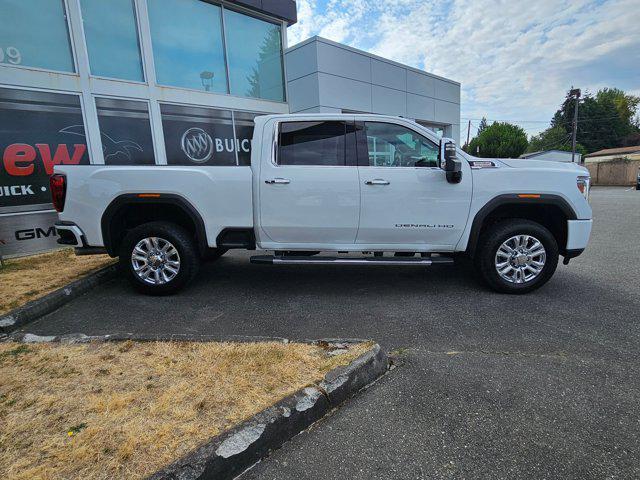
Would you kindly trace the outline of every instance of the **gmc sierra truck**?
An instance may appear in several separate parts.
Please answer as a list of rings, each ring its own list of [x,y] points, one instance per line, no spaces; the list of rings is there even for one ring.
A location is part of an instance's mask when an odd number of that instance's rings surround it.
[[[523,294],[544,285],[554,273],[561,254],[565,263],[585,250],[592,226],[592,211],[588,202],[590,179],[588,171],[577,164],[531,160],[474,158],[456,147],[452,139],[438,138],[432,131],[408,119],[374,115],[322,114],[261,116],[256,118],[249,166],[56,166],[51,181],[52,201],[60,216],[56,226],[60,244],[75,246],[78,254],[105,252],[119,259],[123,270],[137,289],[150,294],[168,294],[178,291],[194,277],[202,260],[218,258],[230,249],[261,250],[265,253],[251,257],[253,263],[278,265],[297,264],[425,266],[451,264],[462,254],[472,259],[479,275],[494,291]],[[212,149],[205,157],[217,154],[203,129],[200,147]]]

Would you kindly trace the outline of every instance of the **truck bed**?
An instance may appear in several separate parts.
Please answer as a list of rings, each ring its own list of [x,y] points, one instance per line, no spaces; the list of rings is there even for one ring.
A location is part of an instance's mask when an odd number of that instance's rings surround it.
[[[64,210],[59,216],[61,221],[72,221],[81,225],[88,244],[94,246],[103,246],[101,226],[102,215],[110,203],[122,194],[152,194],[179,195],[188,200],[204,220],[209,246],[215,246],[215,239],[224,227],[253,227],[252,188],[252,172],[250,167],[209,167],[205,168],[184,166],[109,166],[95,165],[75,166],[56,166],[56,173],[64,173],[67,177],[67,192]]]

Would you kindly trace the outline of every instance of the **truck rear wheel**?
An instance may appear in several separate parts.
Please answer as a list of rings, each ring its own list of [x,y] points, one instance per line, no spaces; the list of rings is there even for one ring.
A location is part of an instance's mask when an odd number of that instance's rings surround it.
[[[175,293],[184,287],[196,275],[199,264],[199,260],[192,237],[186,230],[179,226],[168,222],[151,222],[139,226],[129,231],[122,243],[119,261],[121,267],[134,287],[145,294],[154,295],[166,295]]]
[[[551,232],[546,228],[538,223],[523,219],[509,219],[497,223],[488,228],[481,236],[475,255],[475,266],[482,279],[493,289],[501,293],[520,294],[527,293],[540,287],[548,281],[556,270],[559,254],[557,243]]]

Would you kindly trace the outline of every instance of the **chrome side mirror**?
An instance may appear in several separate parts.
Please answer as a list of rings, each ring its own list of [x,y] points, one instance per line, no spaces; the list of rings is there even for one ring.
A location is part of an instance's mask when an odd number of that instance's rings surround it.
[[[442,137],[440,143],[440,153],[439,157],[440,163],[440,168],[446,171],[447,160],[454,159],[456,158],[456,148],[455,141],[450,138]]]

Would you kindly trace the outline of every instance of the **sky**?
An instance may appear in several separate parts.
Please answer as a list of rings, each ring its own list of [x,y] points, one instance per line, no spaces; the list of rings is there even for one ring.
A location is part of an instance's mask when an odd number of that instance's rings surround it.
[[[475,132],[480,119],[484,116],[490,121],[510,121],[523,127],[530,136],[548,128],[549,121],[572,86],[594,93],[602,87],[615,87],[640,96],[640,0],[350,0],[297,0],[298,22],[287,30],[289,47],[316,34],[456,81],[461,82],[461,137],[465,138],[467,122],[471,121],[471,137]]]

